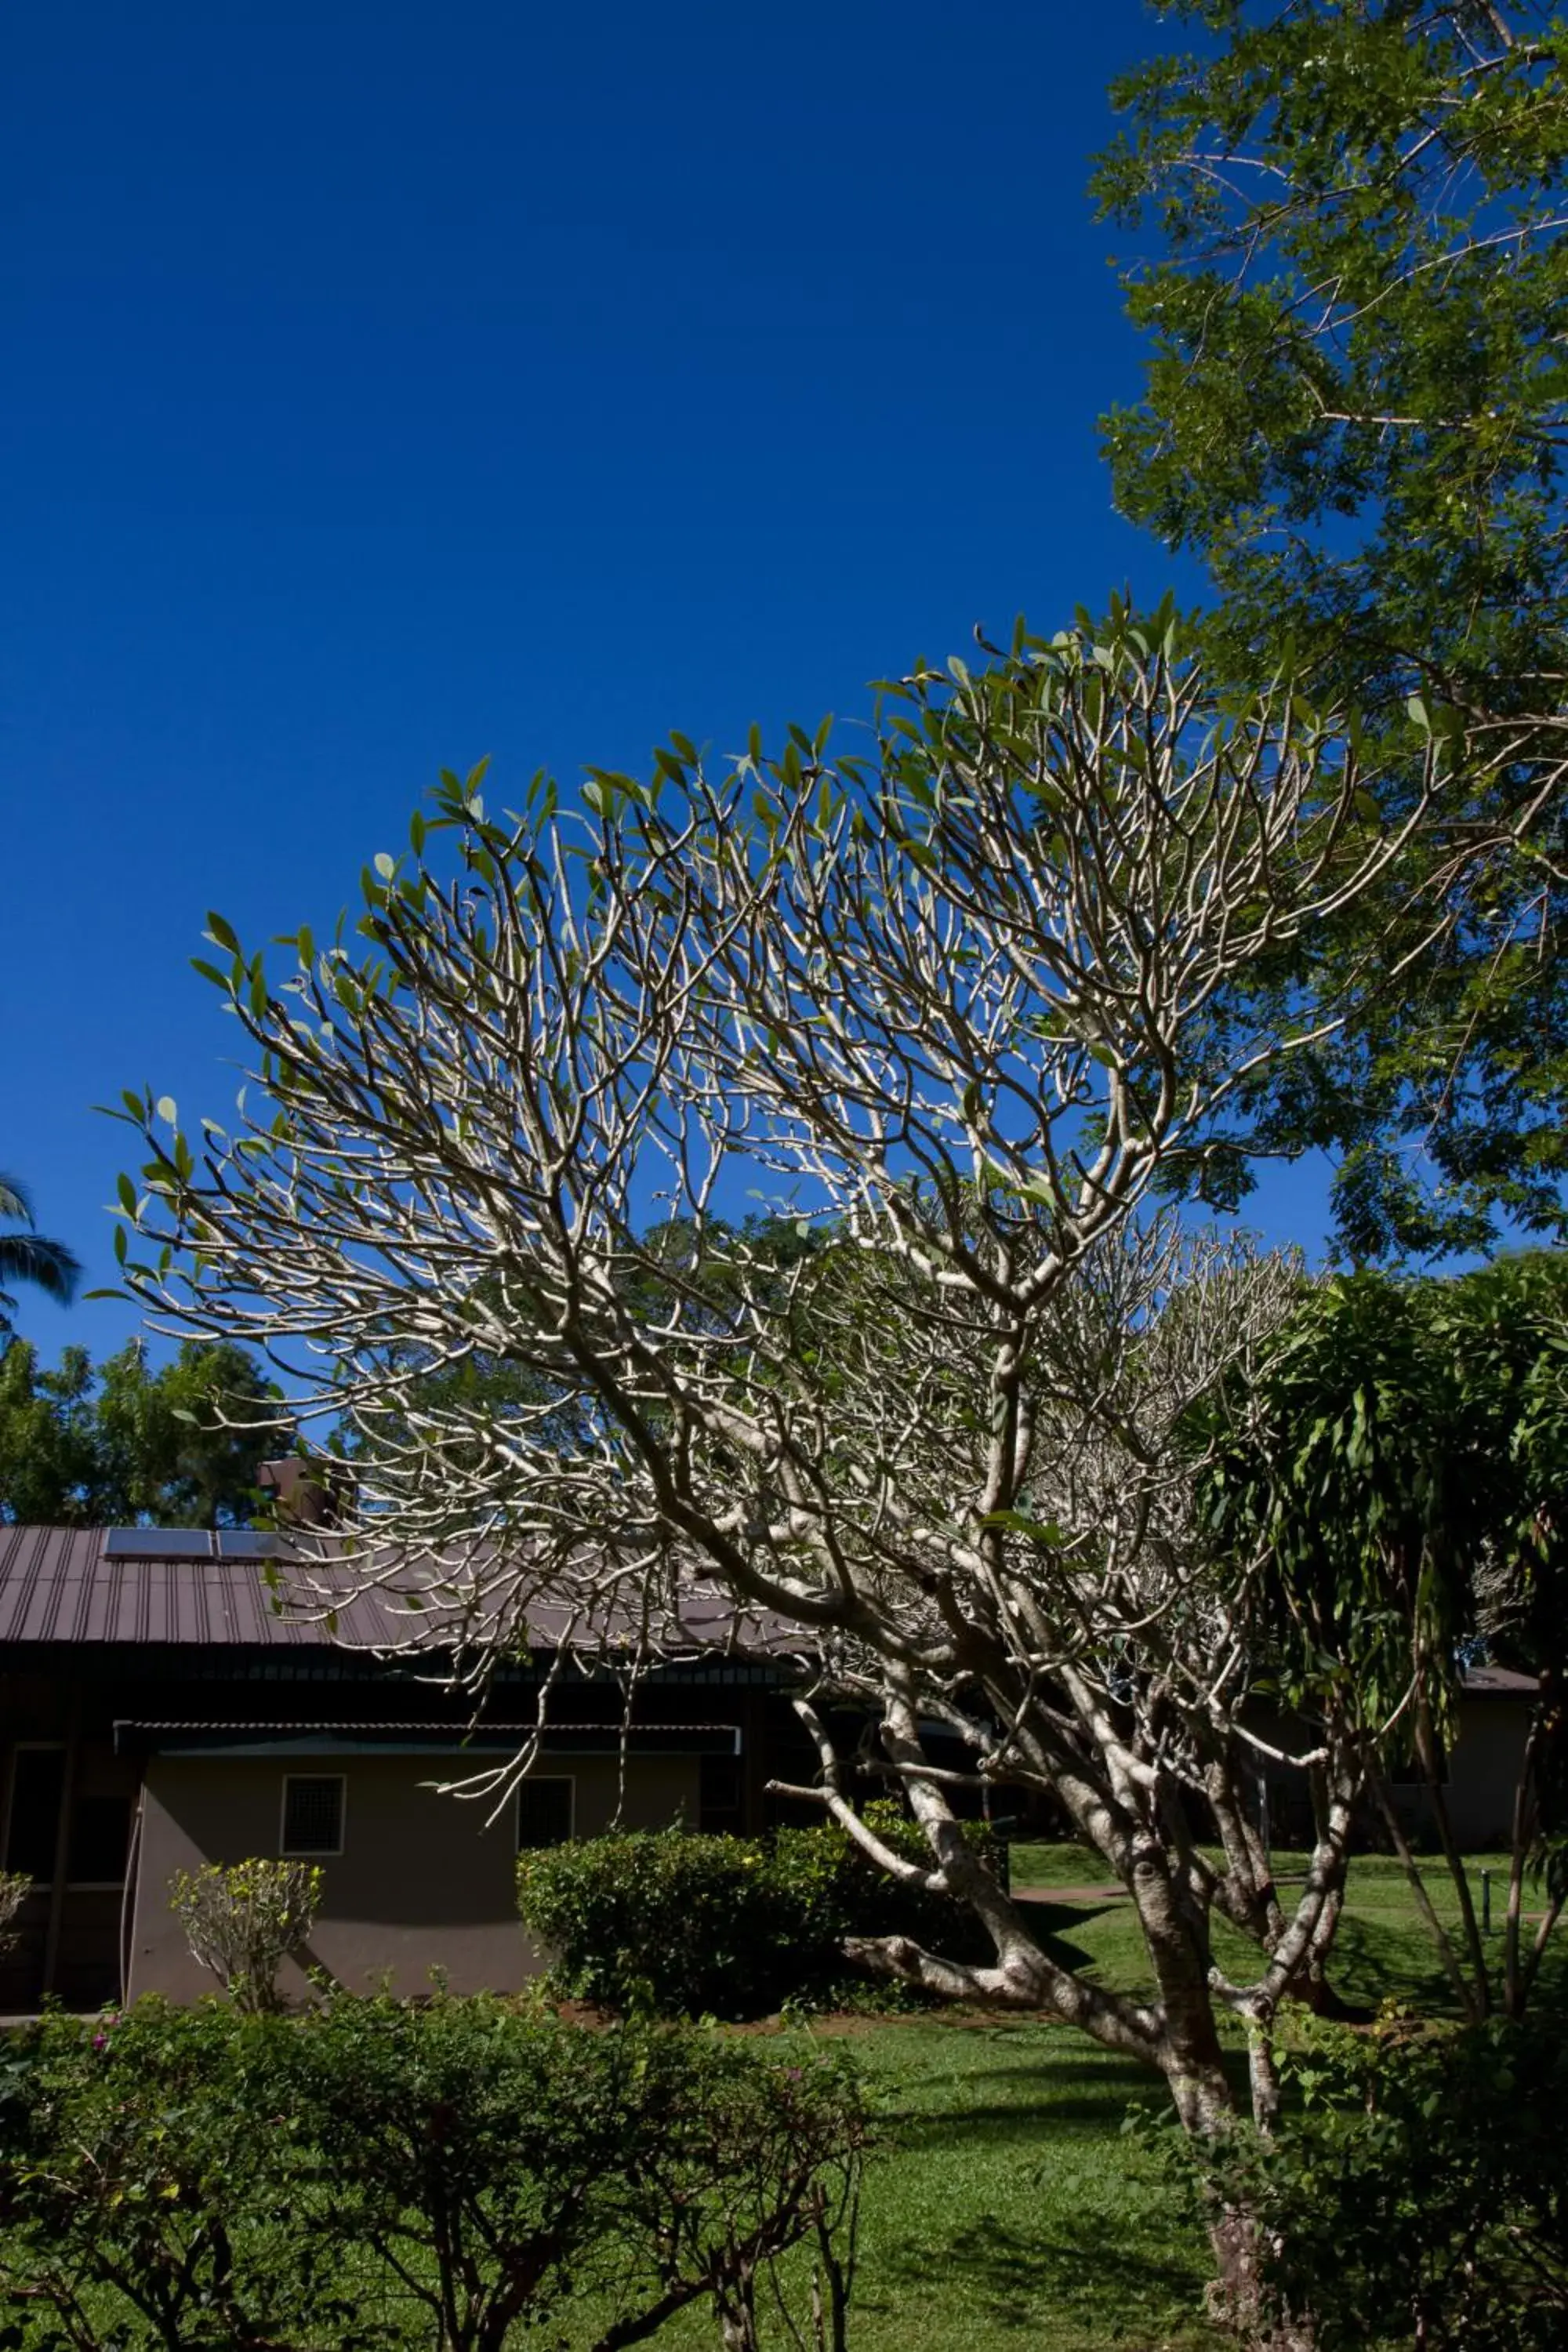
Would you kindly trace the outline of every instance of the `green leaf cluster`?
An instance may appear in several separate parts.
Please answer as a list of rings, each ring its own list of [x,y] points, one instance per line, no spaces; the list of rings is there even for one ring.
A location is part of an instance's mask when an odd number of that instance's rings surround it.
[[[781,1826],[762,1840],[689,1832],[678,1828],[613,1834],[523,1854],[518,1865],[519,1901],[524,1923],[552,1956],[552,1983],[561,1994],[617,2011],[753,2019],[788,2005],[819,2005],[839,1999],[854,1975],[841,1946],[851,1936],[902,1935],[962,1959],[984,1955],[970,1919],[947,1899],[899,1885],[881,1872],[837,1823],[805,1828]],[[931,1866],[930,1851],[918,1829],[893,1801],[880,1799],[864,1809],[878,1834],[909,1858]],[[973,1846],[998,1874],[1005,1869],[1000,1843],[984,1823],[965,1829]]]
[[[14,1340],[0,1357],[0,1520],[29,1524],[198,1526],[248,1525],[258,1504],[257,1469],[265,1454],[288,1450],[288,1430],[226,1425],[276,1417],[279,1393],[247,1351],[234,1343],[184,1341],[172,1360],[154,1370],[142,1344],[133,1341],[95,1369],[85,1349],[68,1347],[54,1369],[43,1369],[32,1344]]]

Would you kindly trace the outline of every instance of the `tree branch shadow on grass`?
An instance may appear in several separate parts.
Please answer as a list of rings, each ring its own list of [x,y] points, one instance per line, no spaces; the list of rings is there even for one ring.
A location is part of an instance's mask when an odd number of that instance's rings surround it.
[[[1037,2101],[973,2104],[944,2110],[884,2107],[879,2113],[896,2130],[900,2146],[927,2149],[973,2139],[979,2129],[991,2146],[1019,2142],[1037,2150],[1044,2134],[1056,2133],[1074,2139],[1114,2137],[1122,2108],[1091,2094],[1074,2097],[1044,2097]],[[1160,2115],[1170,2102],[1156,2079],[1140,2074],[1140,2087],[1154,2080],[1155,2087],[1146,2103]]]
[[[1029,1894],[1014,1897],[1016,1907],[1047,1957],[1059,1967],[1073,1973],[1093,1964],[1093,1956],[1073,1942],[1062,1931],[1068,1928],[1080,1929],[1114,1906],[1108,1905],[1063,1904]]]
[[[1206,2248],[1195,2228],[1185,2228],[1173,2208],[1161,2242],[1152,2244],[1146,2212],[1133,2231],[1121,2212],[1079,2210],[1053,2227],[1048,2214],[1026,2233],[990,2216],[966,2222],[938,2248],[929,2245],[881,2255],[882,2264],[905,2283],[940,2272],[965,2303],[996,2326],[1037,2335],[1047,2314],[1079,2322],[1100,2340],[1131,2346],[1170,2343],[1176,2329],[1193,2345],[1215,2341],[1202,2321],[1203,2294],[1211,2274]]]
[[[1374,2013],[1381,2003],[1391,1997],[1413,2005],[1426,2014],[1453,2013],[1455,2007],[1454,1993],[1425,1931],[1414,1918],[1396,1927],[1348,1910],[1339,1924],[1326,1972],[1334,1994],[1366,2013]]]

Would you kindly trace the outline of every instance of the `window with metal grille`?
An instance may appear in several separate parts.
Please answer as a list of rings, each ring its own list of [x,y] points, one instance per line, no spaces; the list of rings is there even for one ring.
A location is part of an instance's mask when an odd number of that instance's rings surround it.
[[[343,1776],[285,1776],[281,1846],[282,1854],[304,1856],[340,1853],[343,1844],[344,1782]]]
[[[570,1777],[528,1777],[521,1781],[518,1793],[518,1848],[522,1851],[552,1847],[571,1841],[574,1830],[574,1780]]]

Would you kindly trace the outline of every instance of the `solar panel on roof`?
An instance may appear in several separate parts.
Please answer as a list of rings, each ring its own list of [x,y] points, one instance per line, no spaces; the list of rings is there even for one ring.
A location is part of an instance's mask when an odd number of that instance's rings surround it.
[[[279,1538],[276,1532],[264,1529],[233,1529],[219,1531],[216,1538],[217,1555],[220,1559],[256,1559],[275,1557],[280,1549]]]
[[[108,1530],[103,1546],[104,1557],[142,1559],[209,1559],[212,1556],[212,1538],[205,1529],[119,1528]]]

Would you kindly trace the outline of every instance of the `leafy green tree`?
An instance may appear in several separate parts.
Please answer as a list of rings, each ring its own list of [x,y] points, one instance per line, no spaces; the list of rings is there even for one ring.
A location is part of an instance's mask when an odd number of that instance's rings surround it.
[[[1194,1421],[1206,1454],[1199,1504],[1211,1534],[1235,1559],[1259,1561],[1253,1633],[1288,1706],[1311,1713],[1332,1685],[1382,1759],[1371,1780],[1458,1999],[1474,2017],[1490,2006],[1490,1979],[1444,1795],[1443,1741],[1453,1731],[1462,1662],[1483,1643],[1499,1661],[1537,1676],[1539,1685],[1515,1805],[1502,1998],[1510,2013],[1522,2011],[1568,1886],[1568,1748],[1562,1707],[1568,1628],[1568,1256],[1532,1252],[1451,1279],[1413,1281],[1366,1271],[1312,1288],[1246,1388],[1208,1401]],[[1466,1949],[1462,1962],[1438,1920],[1399,1828],[1383,1774],[1393,1755],[1419,1761],[1458,1902]],[[1549,1907],[1530,1952],[1521,1950],[1521,1893],[1528,1869],[1546,1880]]]
[[[185,1340],[170,1361],[153,1371],[140,1342],[132,1342],[104,1363],[97,1408],[98,1425],[129,1518],[161,1525],[247,1524],[255,1507],[258,1464],[266,1454],[280,1449],[273,1428],[279,1394],[247,1350],[229,1341],[206,1343]]]
[[[1105,214],[1154,240],[1124,271],[1129,312],[1151,345],[1144,397],[1103,419],[1117,501],[1124,512],[1204,562],[1220,595],[1205,630],[1211,659],[1252,687],[1286,659],[1330,699],[1358,702],[1391,750],[1436,722],[1506,752],[1480,790],[1454,789],[1428,860],[1427,892],[1455,916],[1447,950],[1410,986],[1369,993],[1338,1045],[1293,1066],[1263,1138],[1283,1151],[1326,1144],[1342,1155],[1337,1202],[1345,1240],[1359,1252],[1484,1242],[1497,1212],[1562,1232],[1568,1141],[1568,1008],[1554,948],[1568,874],[1561,775],[1568,728],[1568,509],[1565,506],[1568,104],[1568,25],[1549,0],[1152,0],[1160,16],[1197,32],[1192,50],[1153,57],[1114,86],[1126,132],[1100,160],[1095,185]],[[1397,952],[1396,911],[1368,899],[1329,951],[1384,933]],[[1394,757],[1380,787],[1391,814],[1405,792]],[[1270,976],[1287,996],[1304,978],[1297,957]],[[1427,1152],[1428,1181],[1412,1176],[1415,1147]]]
[[[33,1524],[93,1525],[146,1523],[163,1526],[246,1524],[255,1507],[258,1465],[263,1454],[288,1443],[277,1433],[278,1394],[248,1351],[232,1342],[183,1342],[172,1361],[153,1370],[140,1342],[132,1341],[95,1370],[85,1349],[68,1348],[56,1370],[42,1370],[30,1344],[15,1340],[0,1359],[0,1518]],[[269,1418],[266,1433],[256,1423],[263,1410]]]
[[[1373,2035],[1302,2021],[1285,2066],[1302,2104],[1288,2128],[1268,2141],[1242,2129],[1208,2169],[1209,2192],[1243,2200],[1266,2217],[1265,2299],[1278,2319],[1310,2312],[1319,2352],[1361,2352],[1367,2345],[1410,2345],[1442,2352],[1553,2352],[1568,2336],[1568,2137],[1562,2129],[1568,2061],[1560,2015],[1517,2022],[1495,2019],[1458,2031],[1423,2032],[1397,2020]]]
[[[62,1305],[71,1302],[81,1270],[79,1262],[65,1244],[38,1234],[34,1229],[34,1215],[29,1194],[16,1178],[0,1172],[0,1218],[24,1228],[21,1232],[0,1233],[0,1341],[4,1341],[10,1330],[9,1314],[16,1303],[5,1286],[16,1280],[28,1282]]]
[[[28,1342],[14,1339],[0,1357],[0,1517],[26,1524],[100,1524],[114,1517],[113,1495],[98,1432],[92,1393],[95,1376],[86,1349],[67,1347],[54,1370],[41,1369],[36,1349]]]

